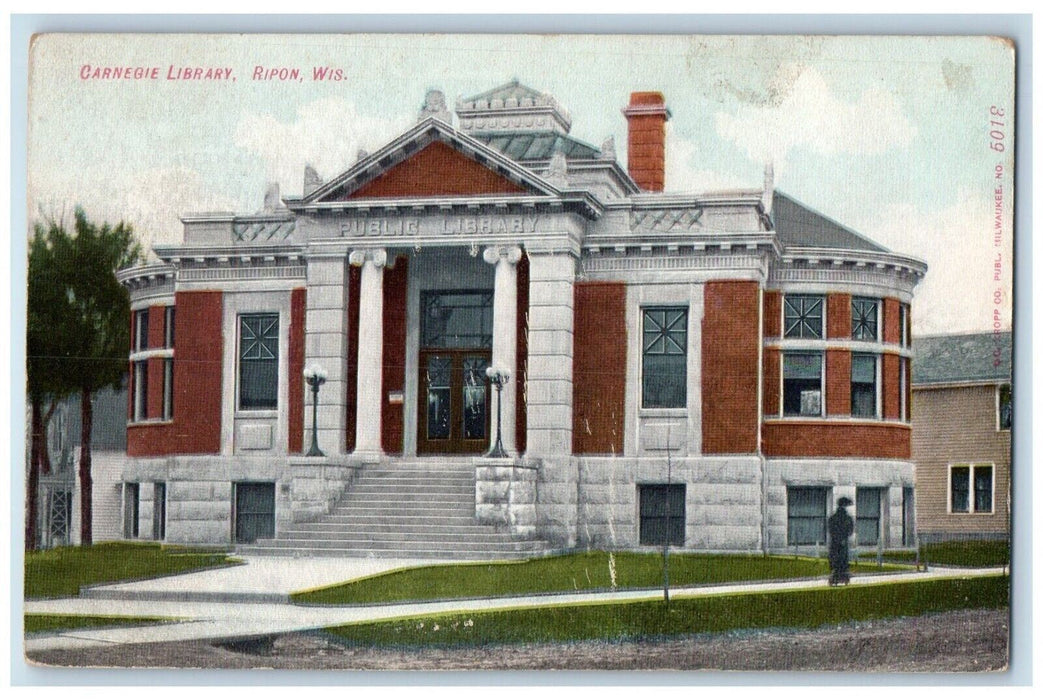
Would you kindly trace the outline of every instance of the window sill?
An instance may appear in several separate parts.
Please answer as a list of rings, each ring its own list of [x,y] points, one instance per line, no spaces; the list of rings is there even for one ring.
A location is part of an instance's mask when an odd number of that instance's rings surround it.
[[[639,408],[639,416],[644,417],[688,417],[688,408]]]
[[[911,428],[910,422],[893,419],[867,418],[860,418],[845,416],[764,416],[762,421],[766,424],[814,424],[847,425],[886,426]]]
[[[276,419],[279,417],[280,413],[278,409],[237,409],[234,416],[235,418],[252,419]]]
[[[128,421],[127,426],[129,428],[148,426],[160,426],[173,424],[173,419],[146,419],[144,420]]]

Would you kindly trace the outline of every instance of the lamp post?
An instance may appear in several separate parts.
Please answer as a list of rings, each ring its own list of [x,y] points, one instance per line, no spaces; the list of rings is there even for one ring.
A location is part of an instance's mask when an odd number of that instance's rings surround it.
[[[310,457],[321,457],[325,454],[319,449],[317,439],[317,408],[319,387],[326,381],[327,375],[326,371],[320,364],[314,363],[303,369],[303,375],[313,394],[313,412],[312,439],[310,448],[306,455]]]
[[[504,449],[502,442],[502,409],[501,394],[503,386],[509,381],[510,374],[507,370],[490,366],[486,370],[486,376],[496,389],[497,395],[497,415],[496,438],[495,444],[485,456],[495,458],[504,458],[509,456]]]

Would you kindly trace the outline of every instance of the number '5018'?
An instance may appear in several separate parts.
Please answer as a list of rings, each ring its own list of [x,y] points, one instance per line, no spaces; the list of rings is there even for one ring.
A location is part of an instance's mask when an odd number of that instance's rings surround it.
[[[993,117],[989,122],[991,129],[989,133],[990,140],[989,146],[993,151],[1002,152],[1006,149],[1003,142],[1005,138],[1005,133],[1003,129],[1005,126],[1005,121],[998,119],[1005,116],[1005,110],[994,105],[990,107],[990,116]]]

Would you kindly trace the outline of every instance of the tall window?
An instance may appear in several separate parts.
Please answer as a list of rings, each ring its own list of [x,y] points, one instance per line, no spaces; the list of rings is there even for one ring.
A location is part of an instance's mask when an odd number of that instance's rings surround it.
[[[1012,423],[1012,397],[1010,384],[1003,384],[998,387],[997,394],[997,424],[999,430],[1010,430]]]
[[[132,421],[143,421],[147,419],[148,381],[148,365],[145,360],[133,363],[133,394]]]
[[[173,416],[174,399],[173,384],[173,366],[174,360],[167,357],[164,361],[163,402],[163,420],[172,420]]]
[[[903,303],[900,306],[901,343],[903,347],[911,347],[911,328],[910,305]]]
[[[876,341],[879,337],[879,317],[880,299],[853,297],[852,302],[852,339]]]
[[[857,541],[860,546],[874,546],[878,544],[880,532],[882,499],[882,488],[857,488],[855,501],[856,515],[856,529]]]
[[[278,368],[279,318],[278,314],[251,314],[240,316],[239,335],[239,409],[277,409],[278,401]]]
[[[784,338],[822,338],[825,303],[825,298],[820,295],[786,295],[784,299]]]
[[[909,391],[909,358],[902,357],[899,361],[899,389],[900,411],[900,420],[907,422],[910,420]]]
[[[877,356],[868,354],[853,354],[851,368],[851,416],[866,417],[875,417],[877,413]]]
[[[641,545],[662,545],[667,544],[684,546],[685,510],[685,484],[658,484],[656,485],[639,485],[639,500],[640,522],[639,541]]]
[[[787,488],[788,545],[817,545],[826,543],[827,508],[827,489],[823,487],[797,487],[791,486]]]
[[[785,353],[783,357],[783,414],[789,416],[821,416],[823,404],[822,397],[823,353]]]
[[[167,306],[165,309],[165,342],[164,346],[167,348],[174,348],[175,332],[175,306]]]
[[[642,408],[686,408],[687,362],[687,332],[688,308],[649,308],[643,310]]]
[[[993,465],[952,465],[950,469],[950,513],[992,513],[994,497],[994,478]]]
[[[147,309],[143,309],[135,312],[135,327],[134,350],[141,351],[148,349],[148,333],[149,313]]]

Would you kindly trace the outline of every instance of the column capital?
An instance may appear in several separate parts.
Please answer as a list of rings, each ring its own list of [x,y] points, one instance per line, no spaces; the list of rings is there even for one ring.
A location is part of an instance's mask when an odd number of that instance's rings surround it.
[[[387,265],[387,251],[383,248],[374,248],[372,249],[356,249],[352,250],[349,256],[349,262],[352,266],[359,267],[363,266],[365,262],[372,262],[374,266],[379,268]]]
[[[502,260],[512,265],[517,264],[523,255],[520,247],[516,245],[495,245],[484,248],[483,259],[490,264],[496,264]]]

